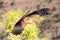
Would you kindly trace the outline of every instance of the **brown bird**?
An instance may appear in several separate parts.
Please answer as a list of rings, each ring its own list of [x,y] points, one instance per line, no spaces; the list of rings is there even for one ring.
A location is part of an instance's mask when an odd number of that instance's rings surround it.
[[[41,9],[37,11],[35,11],[29,14],[22,17],[15,25],[12,31],[12,33],[18,35],[16,34],[21,34],[24,29],[25,25],[31,21],[34,21],[36,17],[37,18],[41,16],[48,15],[49,14],[49,10],[51,9],[47,8],[44,8],[42,9]]]

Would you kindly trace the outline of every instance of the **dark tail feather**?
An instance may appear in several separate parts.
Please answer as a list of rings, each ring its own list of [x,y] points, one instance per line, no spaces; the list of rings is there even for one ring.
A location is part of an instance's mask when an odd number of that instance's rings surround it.
[[[38,14],[40,15],[44,15],[42,16],[47,15],[48,15],[50,10],[49,8],[45,8],[38,10]]]

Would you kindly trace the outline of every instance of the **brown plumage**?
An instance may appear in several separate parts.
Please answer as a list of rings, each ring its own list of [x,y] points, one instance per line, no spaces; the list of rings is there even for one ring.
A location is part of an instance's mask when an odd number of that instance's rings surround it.
[[[49,8],[44,8],[37,11],[34,11],[34,12],[24,16],[16,23],[12,31],[12,33],[18,35],[16,34],[21,34],[24,29],[25,25],[30,21],[34,21],[34,19],[39,17],[40,16],[48,15],[49,13]]]

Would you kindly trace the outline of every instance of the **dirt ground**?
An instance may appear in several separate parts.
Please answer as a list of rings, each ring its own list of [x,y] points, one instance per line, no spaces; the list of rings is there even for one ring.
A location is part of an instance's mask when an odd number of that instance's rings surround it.
[[[0,0],[0,15],[6,14],[4,13],[11,9],[15,9],[14,10],[18,8],[21,8],[26,14],[30,12],[31,11],[40,10],[38,9],[44,8],[48,8],[52,10],[50,15],[44,16],[45,20],[42,22],[41,29],[43,32],[45,36],[46,34],[47,38],[48,36],[50,40],[60,40],[60,0]],[[6,36],[6,34],[4,30],[5,30],[7,29],[0,28],[1,32],[0,30],[0,37],[1,39]],[[0,20],[1,21],[2,21],[1,17]],[[3,34],[4,34],[4,35],[3,36]],[[57,39],[57,37],[58,37],[58,38]]]

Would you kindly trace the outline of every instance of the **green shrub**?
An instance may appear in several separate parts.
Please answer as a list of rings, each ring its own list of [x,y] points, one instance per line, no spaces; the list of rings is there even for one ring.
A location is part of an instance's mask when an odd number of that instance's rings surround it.
[[[11,33],[12,30],[14,26],[20,18],[24,15],[25,15],[23,11],[20,9],[15,10],[17,11],[13,10],[9,10],[6,14],[2,15],[3,19],[2,23],[0,23],[1,27],[5,28],[7,24],[8,26],[9,27],[7,31],[9,34],[6,38],[8,39],[6,40],[46,40],[44,39],[48,40],[47,37],[45,37],[41,39],[38,37],[39,33],[41,32],[39,28],[37,27],[40,26],[36,24],[40,24],[44,19],[41,15],[38,19],[35,19],[35,21],[30,23],[25,26],[23,31],[22,34],[18,35],[15,35]]]
[[[9,29],[6,31],[11,32],[13,28],[16,23],[24,14],[24,12],[20,9],[15,10],[17,11],[13,10],[9,10],[6,14],[2,15],[3,20],[1,24],[3,26],[1,27],[6,27],[7,24],[9,26]]]

